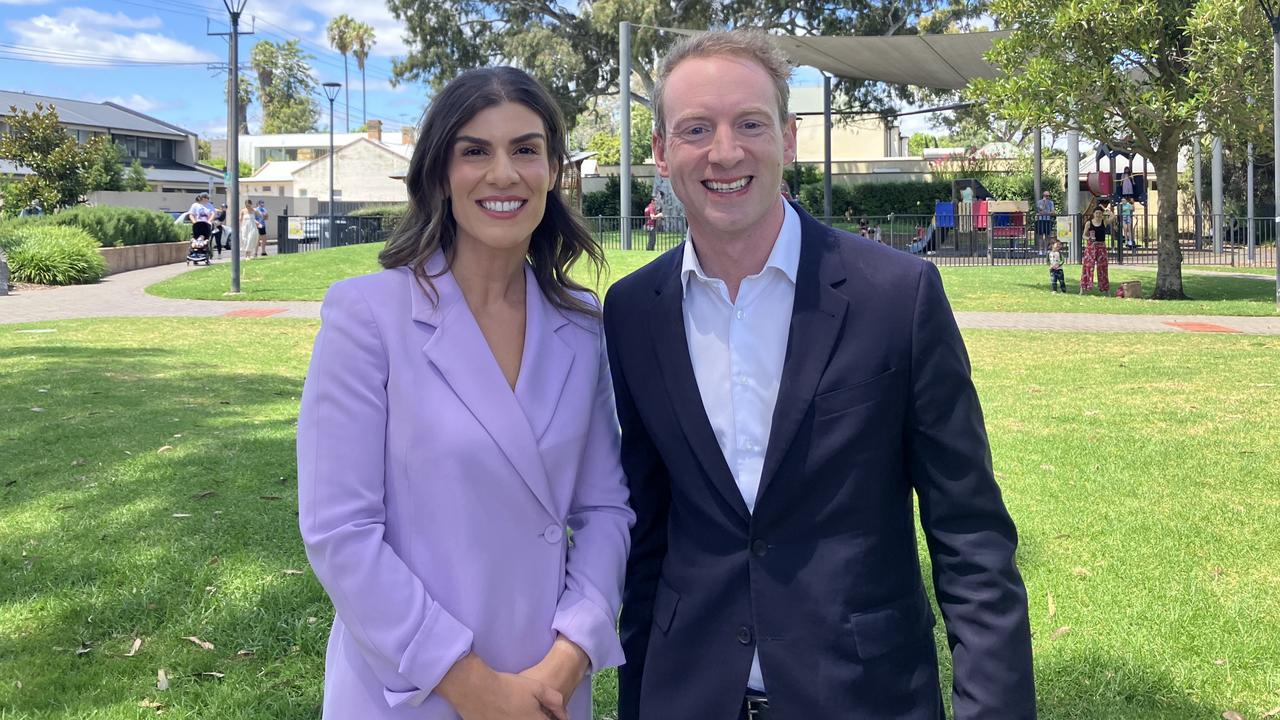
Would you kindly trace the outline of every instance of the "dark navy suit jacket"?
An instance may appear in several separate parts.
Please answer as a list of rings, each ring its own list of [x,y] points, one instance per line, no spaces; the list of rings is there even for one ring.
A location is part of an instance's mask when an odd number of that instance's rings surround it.
[[[622,434],[623,464],[636,514],[620,626],[627,662],[620,670],[620,720],[736,720],[756,649],[774,717],[784,720],[931,720],[944,717],[930,608],[917,555],[914,495],[932,562],[934,587],[954,660],[953,706],[957,719],[1034,719],[1035,701],[1026,592],[1015,563],[1016,532],[994,479],[987,437],[966,351],[935,267],[926,261],[825,226],[801,211],[802,245],[789,340],[755,512],[749,513],[718,445],[700,399],[684,336],[680,246],[614,285],[605,302],[605,324]]]

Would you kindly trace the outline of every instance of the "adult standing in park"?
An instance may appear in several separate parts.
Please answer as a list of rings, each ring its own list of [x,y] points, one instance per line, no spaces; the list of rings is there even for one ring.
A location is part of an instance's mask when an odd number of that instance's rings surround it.
[[[596,297],[568,275],[576,260],[604,261],[596,240],[560,196],[560,174],[567,130],[555,99],[522,70],[494,68],[462,73],[433,98],[421,126],[407,175],[409,213],[378,258],[386,270],[332,285],[322,307],[322,322],[303,392],[298,430],[299,520],[308,558],[337,610],[326,658],[324,717],[496,720],[590,719],[591,674],[624,661],[615,626],[632,516],[618,456],[618,429]]]
[[[252,199],[246,199],[239,213],[238,228],[241,245],[241,251],[244,261],[254,256],[257,242],[256,237],[256,215]]]
[[[1091,292],[1093,288],[1093,276],[1096,269],[1098,289],[1105,295],[1109,292],[1108,258],[1107,249],[1107,235],[1111,219],[1105,211],[1103,204],[1099,202],[1094,207],[1085,224],[1085,249],[1082,260],[1082,269],[1080,283],[1080,294]]]
[[[255,209],[256,241],[256,255],[267,256],[267,225],[269,214],[264,201],[260,199]]]
[[[736,31],[701,35],[678,43],[665,58],[655,91],[653,157],[686,209],[690,230],[685,242],[613,286],[605,302],[605,323],[623,438],[622,456],[637,517],[620,624],[627,662],[619,671],[620,720],[787,718],[941,719],[943,706],[931,611],[918,560],[912,497],[917,498],[954,666],[953,708],[960,720],[1034,718],[1035,700],[1026,594],[1015,563],[1016,533],[995,481],[982,416],[964,345],[932,263],[824,225],[781,198],[777,187],[796,146],[795,119],[787,113],[789,63],[766,35]]]
[[[1048,191],[1044,191],[1041,198],[1036,201],[1036,232],[1038,248],[1045,248],[1051,240],[1057,239],[1055,226],[1056,218],[1056,206]]]
[[[648,234],[648,239],[646,250],[653,251],[656,246],[657,220],[664,217],[658,205],[658,198],[654,195],[644,209],[645,227]]]
[[[211,223],[213,216],[213,209],[209,204],[209,194],[201,192],[197,194],[194,201],[188,211],[188,216],[192,224],[191,237],[193,241],[201,239],[208,240],[212,235]]]

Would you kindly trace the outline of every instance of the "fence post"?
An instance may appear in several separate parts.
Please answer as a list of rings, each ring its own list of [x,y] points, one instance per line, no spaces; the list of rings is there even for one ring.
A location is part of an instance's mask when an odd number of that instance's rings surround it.
[[[0,296],[8,295],[9,279],[9,270],[5,253],[0,252]]]

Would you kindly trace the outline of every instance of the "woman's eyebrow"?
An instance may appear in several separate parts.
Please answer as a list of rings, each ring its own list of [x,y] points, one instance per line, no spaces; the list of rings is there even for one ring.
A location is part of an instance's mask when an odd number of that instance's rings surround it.
[[[490,147],[494,144],[486,139],[465,135],[460,135],[455,138],[454,143],[470,143],[486,147]],[[545,135],[540,132],[530,132],[511,139],[510,144],[518,144],[530,141],[536,139],[542,139],[545,143]]]

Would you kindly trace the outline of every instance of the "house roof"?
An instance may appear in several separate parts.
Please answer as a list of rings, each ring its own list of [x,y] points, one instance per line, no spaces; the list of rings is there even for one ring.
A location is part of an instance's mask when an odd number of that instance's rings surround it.
[[[19,110],[34,111],[36,103],[56,107],[61,124],[180,137],[196,134],[187,130],[110,102],[99,103],[0,90],[0,116],[11,115],[10,106],[16,106]]]
[[[297,161],[287,161],[271,160],[262,165],[251,177],[241,178],[241,182],[273,182],[280,183],[293,181],[295,172],[304,166],[309,165],[312,161],[305,160]]]
[[[362,143],[366,143],[371,146],[407,162],[412,154],[412,147],[400,145],[391,146],[371,140],[366,136],[362,136],[354,141],[337,148],[334,153],[335,156],[341,154]],[[306,167],[327,160],[327,155],[310,161],[301,161],[301,165],[293,170],[294,174]]]

